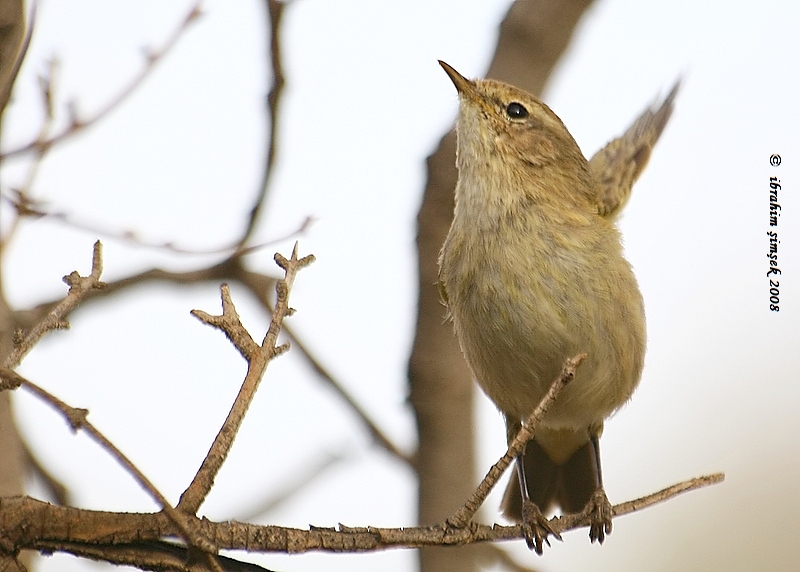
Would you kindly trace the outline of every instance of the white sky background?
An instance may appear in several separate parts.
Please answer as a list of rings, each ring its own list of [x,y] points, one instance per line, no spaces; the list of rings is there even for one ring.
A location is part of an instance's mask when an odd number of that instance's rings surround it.
[[[602,548],[590,545],[585,530],[568,534],[540,559],[518,542],[509,546],[518,559],[543,570],[795,570],[800,557],[800,498],[797,488],[800,454],[800,148],[798,2],[600,1],[588,13],[543,96],[589,155],[617,134],[681,74],[685,80],[675,112],[621,220],[627,253],[640,281],[648,312],[649,349],[642,383],[632,402],[607,425],[602,447],[606,487],[612,502],[627,500],[704,473],[726,471],[727,482],[614,521],[614,533]],[[435,60],[444,59],[469,77],[485,73],[507,2],[410,1],[398,3],[297,1],[286,9],[283,38],[287,85],[280,117],[279,157],[259,240],[283,236],[310,215],[317,221],[300,239],[301,254],[314,253],[318,261],[299,275],[291,300],[298,312],[289,322],[393,438],[411,450],[415,440],[405,378],[416,305],[415,217],[424,184],[424,161],[456,114],[456,91]],[[263,3],[208,1],[202,18],[134,96],[95,128],[49,154],[35,183],[36,195],[92,224],[199,249],[216,247],[237,237],[261,176],[266,89]],[[74,314],[71,331],[52,333],[28,357],[20,370],[73,406],[89,408],[92,421],[122,448],[174,503],[192,477],[239,388],[245,366],[222,335],[189,316],[191,308],[219,311],[217,286],[194,287],[146,286]],[[244,516],[255,501],[290,482],[326,453],[347,457],[260,522],[296,526],[414,525],[416,484],[408,470],[378,450],[339,400],[291,353],[272,363],[232,452],[201,512],[213,520]],[[140,68],[142,47],[160,45],[190,3],[83,1],[42,3],[35,37],[5,124],[3,149],[13,148],[33,137],[42,120],[35,78],[53,54],[61,60],[58,102],[74,101],[89,116]],[[140,511],[156,508],[125,472],[83,435],[73,436],[58,416],[27,394],[14,395],[19,423],[36,452],[72,490],[77,505],[94,509]],[[60,277],[75,269],[87,272],[95,235],[44,220],[24,224],[5,260],[5,289],[20,308],[65,293]],[[417,559],[411,550],[373,555],[258,556],[257,561],[277,570],[413,570]],[[154,266],[182,270],[208,264],[213,256],[180,257],[103,237],[107,281]],[[780,314],[768,309],[768,185],[771,174],[781,177]],[[504,448],[503,423],[483,396],[478,411],[481,434],[481,475]],[[244,323],[259,340],[268,321],[241,289],[232,289]],[[290,240],[249,257],[253,266],[274,274],[273,251],[290,252]],[[96,566],[59,555],[46,559],[40,570],[87,570]],[[1,175],[4,190],[23,181],[26,160],[8,160]],[[495,519],[498,497],[489,498],[483,519]],[[780,168],[769,167],[772,152],[784,158]],[[10,212],[4,203],[1,221],[6,229]]]

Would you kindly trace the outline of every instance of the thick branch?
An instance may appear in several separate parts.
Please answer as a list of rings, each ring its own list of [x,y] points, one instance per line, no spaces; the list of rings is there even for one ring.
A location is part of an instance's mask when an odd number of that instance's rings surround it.
[[[204,519],[195,523],[204,536],[211,539],[221,549],[242,550],[256,552],[302,553],[312,551],[343,553],[370,552],[394,548],[414,548],[426,546],[453,546],[504,540],[524,539],[522,526],[483,525],[472,522],[462,528],[455,528],[442,524],[423,527],[391,528],[339,526],[335,528],[311,527],[307,530],[276,526],[265,526],[236,522],[214,522]],[[178,535],[174,525],[163,513],[143,514],[100,512],[52,505],[26,497],[0,498],[0,520],[3,524],[2,537],[2,550],[39,549],[45,541],[50,550],[64,550],[63,543],[84,543],[99,546],[115,546]],[[722,482],[725,475],[718,473],[682,482],[645,497],[614,506],[613,511],[615,518],[664,501],[686,492]],[[562,532],[587,526],[579,514],[552,518],[550,522],[555,530]]]

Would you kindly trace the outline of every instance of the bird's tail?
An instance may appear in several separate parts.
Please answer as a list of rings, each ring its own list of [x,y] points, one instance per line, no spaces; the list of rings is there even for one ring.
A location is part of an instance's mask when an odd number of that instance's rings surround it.
[[[523,465],[529,497],[545,515],[558,506],[563,513],[577,513],[582,511],[599,486],[598,465],[594,448],[589,441],[581,446],[562,464],[556,464],[533,438],[527,443],[523,458]],[[512,521],[522,522],[522,500],[518,474],[514,471],[506,489],[501,506],[502,513]]]

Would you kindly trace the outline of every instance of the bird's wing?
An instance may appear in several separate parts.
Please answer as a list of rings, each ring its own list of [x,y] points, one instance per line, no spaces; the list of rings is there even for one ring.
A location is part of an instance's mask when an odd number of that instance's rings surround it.
[[[601,216],[615,218],[630,198],[632,186],[645,168],[654,146],[665,127],[672,113],[674,101],[680,86],[679,79],[659,107],[648,107],[622,136],[613,140],[595,154],[589,162],[590,170],[594,176],[597,184],[596,202]]]

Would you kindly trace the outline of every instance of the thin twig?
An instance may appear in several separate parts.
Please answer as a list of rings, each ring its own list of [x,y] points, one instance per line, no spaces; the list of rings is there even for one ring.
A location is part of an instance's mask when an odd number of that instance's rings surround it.
[[[671,486],[649,495],[613,506],[612,511],[613,516],[617,517],[639,511],[650,506],[664,502],[680,494],[724,481],[725,477],[724,473],[715,473],[710,475],[694,478]],[[591,516],[580,514],[570,514],[553,517],[549,521],[550,526],[557,532],[562,532],[590,525]]]
[[[347,459],[346,454],[328,454],[319,459],[319,452],[314,452],[315,458],[297,473],[282,487],[271,489],[268,495],[260,499],[249,499],[247,512],[228,520],[235,520],[249,522],[257,519],[273,511],[281,505],[288,501],[295,495],[324,474],[326,470]]]
[[[216,317],[195,310],[192,314],[206,323],[222,330],[248,362],[248,370],[239,392],[227,417],[194,478],[182,495],[177,508],[189,514],[195,514],[211,490],[216,476],[227,456],[261,380],[271,360],[287,350],[288,344],[276,345],[284,318],[292,314],[294,310],[289,307],[289,294],[297,272],[315,260],[313,256],[297,257],[298,244],[295,244],[292,255],[288,260],[279,254],[275,254],[275,261],[284,270],[285,276],[276,283],[277,299],[269,327],[260,346],[255,343],[238,320],[232,300],[223,293],[223,315]]]
[[[357,401],[344,387],[322,364],[311,351],[306,344],[301,341],[290,327],[286,326],[284,332],[292,344],[301,354],[316,373],[329,385],[334,389],[365,426],[376,442],[385,450],[397,459],[410,466],[414,464],[411,456],[404,452],[379,428],[377,424]]]
[[[4,361],[3,366],[10,369],[15,368],[43,335],[52,330],[69,328],[69,324],[65,320],[65,316],[74,309],[91,290],[102,288],[103,284],[100,280],[103,266],[102,257],[102,244],[98,240],[93,246],[92,269],[88,276],[82,277],[76,270],[62,279],[70,286],[67,296],[58,304],[22,338],[17,341],[16,346]]]
[[[144,81],[151,73],[159,62],[169,53],[191,24],[202,14],[201,7],[201,0],[197,0],[190,9],[160,49],[148,52],[145,63],[140,71],[123,88],[92,116],[86,119],[73,118],[69,126],[59,133],[44,140],[35,140],[21,147],[0,154],[0,160],[18,156],[32,152],[42,152],[60,143],[79,132],[97,123],[124,102]]]
[[[462,507],[446,521],[448,525],[457,528],[465,527],[483,503],[504,472],[522,451],[527,443],[533,436],[539,424],[552,404],[563,389],[574,377],[575,371],[582,361],[586,358],[586,354],[581,354],[571,358],[567,359],[558,378],[554,380],[549,390],[534,411],[527,419],[501,459],[492,466],[476,490]]]
[[[270,313],[274,313],[274,305],[268,294],[269,287],[275,282],[274,278],[249,270],[243,266],[240,257],[234,256],[214,266],[183,272],[174,272],[156,268],[106,283],[103,289],[89,294],[86,301],[106,297],[128,288],[144,283],[161,281],[179,284],[192,284],[204,281],[237,281],[248,289]],[[389,438],[352,395],[347,391],[342,383],[327,369],[302,340],[288,325],[284,324],[283,331],[291,343],[307,361],[314,371],[342,397],[350,409],[364,424],[379,446],[396,458],[409,466],[413,465],[413,457],[406,453]],[[40,305],[30,311],[35,317],[50,310],[56,303],[51,301]]]
[[[150,480],[109,440],[94,426],[87,419],[89,410],[71,407],[38,385],[10,370],[3,367],[0,371],[0,376],[6,384],[18,384],[63,414],[72,431],[76,432],[82,429],[86,433],[118,462],[151,497],[155,501],[174,524],[188,544],[197,548],[208,554],[215,554],[218,550],[211,542],[193,531],[189,524],[189,517],[176,511]]]
[[[163,541],[142,541],[121,545],[102,545],[82,543],[44,541],[37,544],[38,548],[49,553],[60,551],[79,557],[105,562],[118,566],[128,566],[142,570],[198,572],[198,568],[192,559],[186,547]],[[219,568],[227,572],[273,572],[272,570],[250,563],[218,555]],[[0,565],[0,570],[5,571]]]
[[[406,453],[389,438],[358,402],[320,361],[289,325],[283,325],[283,331],[294,348],[298,350],[312,368],[345,402],[351,410],[361,421],[378,444],[396,458],[409,466],[413,466],[413,458]],[[239,276],[242,283],[259,301],[269,312],[274,312],[274,305],[267,295],[267,291],[263,286],[264,276],[256,273],[246,271]]]
[[[43,388],[23,377],[21,382],[23,387],[63,414],[72,431],[76,433],[82,429],[97,443],[111,455],[124,468],[161,508],[168,517],[174,522],[188,543],[201,549],[205,552],[216,552],[216,547],[206,540],[198,537],[190,531],[184,515],[177,513],[166,498],[144,474],[110,441],[88,420],[89,410],[71,407]]]
[[[266,130],[267,148],[263,171],[262,179],[257,197],[250,211],[248,222],[239,242],[243,248],[254,232],[264,205],[272,176],[277,148],[279,107],[285,82],[283,70],[281,44],[281,22],[285,6],[281,0],[266,0],[270,32],[270,44],[269,53],[272,75],[272,86],[268,95],[268,116],[269,124]]]
[[[36,215],[34,210],[36,203],[31,191],[49,148],[45,147],[37,150],[34,158],[28,166],[24,181],[20,187],[12,190],[17,196],[16,200],[8,199],[16,211],[7,231],[0,239],[0,257],[4,253],[5,248],[17,231],[23,218]],[[42,141],[47,139],[55,119],[53,101],[54,103],[58,75],[59,61],[54,58],[47,62],[47,67],[45,73],[39,77],[40,92],[44,118],[35,141]]]
[[[222,314],[218,316],[211,315],[201,310],[192,310],[192,315],[205,323],[222,331],[239,351],[243,358],[249,362],[254,360],[260,348],[252,338],[241,322],[231,296],[228,284],[222,284],[220,288],[222,307]]]
[[[246,269],[241,263],[240,257],[232,257],[215,266],[184,272],[174,272],[161,269],[152,269],[124,278],[106,283],[103,289],[89,294],[88,299],[104,298],[125,289],[144,283],[159,281],[181,284],[197,283],[203,281],[237,281],[247,288],[272,315],[275,307],[268,294],[269,287],[275,282],[274,278]],[[364,424],[379,446],[396,458],[409,466],[413,465],[413,458],[399,447],[386,435],[358,401],[346,390],[344,386],[320,361],[290,326],[283,324],[283,331],[292,345],[304,357],[315,372],[342,397],[349,408]],[[53,308],[55,302],[46,302],[31,310],[34,316]]]
[[[13,371],[23,358],[48,331],[67,328],[69,324],[63,319],[91,290],[103,287],[100,278],[103,269],[102,244],[98,240],[93,246],[92,267],[91,273],[85,277],[74,271],[63,279],[69,286],[69,292],[65,298],[23,337],[17,341],[16,346],[6,359],[0,371],[1,382],[0,388],[13,388],[22,386],[61,412],[67,420],[73,431],[83,429],[124,467],[139,484],[161,507],[181,532],[183,537],[190,545],[198,548],[208,555],[216,553],[217,549],[207,540],[198,536],[189,528],[186,517],[174,510],[166,499],[132,462],[87,420],[88,410],[71,407],[42,388]],[[209,564],[215,571],[218,567],[211,557]]]
[[[172,284],[194,284],[211,281],[218,283],[225,281],[242,281],[242,275],[252,274],[244,268],[239,257],[227,259],[218,264],[193,270],[178,272],[154,268],[116,280],[103,283],[103,289],[95,289],[88,292],[82,302],[82,306],[86,307],[89,302],[109,297],[127,289],[143,284],[158,282],[164,282]],[[61,300],[49,300],[29,309],[15,312],[15,322],[21,324],[36,324],[61,303]],[[275,279],[263,275],[259,275],[265,288],[274,284]]]
[[[235,253],[240,257],[263,249],[303,234],[315,220],[310,215],[300,222],[296,228],[279,237],[243,248],[238,238],[233,242],[216,247],[205,249],[182,246],[173,240],[163,241],[153,241],[145,239],[136,230],[119,230],[103,226],[102,223],[80,220],[73,214],[66,211],[49,210],[39,201],[33,199],[27,191],[30,187],[28,182],[20,189],[15,189],[10,192],[0,192],[0,198],[6,201],[22,216],[55,220],[71,228],[109,239],[113,239],[129,244],[144,248],[160,250],[182,255],[210,255]]]

